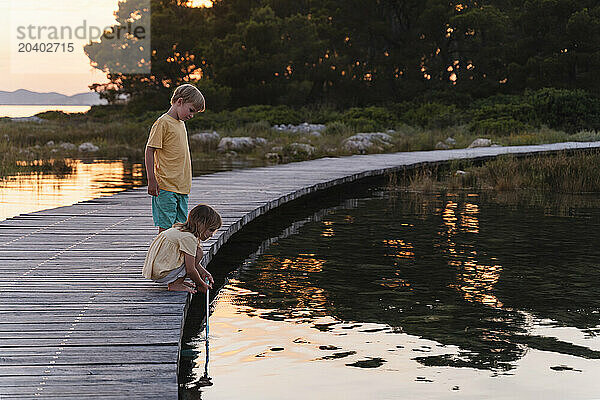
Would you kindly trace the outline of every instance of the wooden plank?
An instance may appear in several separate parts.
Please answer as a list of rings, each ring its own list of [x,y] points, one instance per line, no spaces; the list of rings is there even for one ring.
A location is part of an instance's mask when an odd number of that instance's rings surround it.
[[[132,346],[141,343],[148,345],[158,345],[171,344],[177,346],[180,333],[179,329],[145,329],[122,331],[106,331],[102,330],[88,331],[75,331],[67,337],[61,332],[28,332],[24,331],[17,337],[3,337],[7,334],[0,331],[0,348],[13,347],[23,348],[28,347],[73,346],[111,345],[118,346],[130,345]]]
[[[44,347],[0,348],[0,362],[4,365],[75,365],[102,364],[122,362],[126,359],[128,363],[168,363],[173,361],[172,354],[178,351],[177,344],[159,345],[111,346],[62,346]]]
[[[88,377],[89,384],[80,383],[79,385],[59,385],[55,383],[51,379],[46,381],[43,385],[15,387],[11,386],[4,388],[0,392],[1,399],[25,398],[24,396],[32,398],[82,399],[129,399],[133,398],[164,399],[168,398],[177,399],[177,388],[176,381],[159,379],[153,382],[151,381],[142,382],[138,385],[135,384],[135,378],[125,383],[108,384],[104,382],[95,382],[93,377]],[[138,390],[141,385],[146,388],[143,393]]]
[[[183,318],[179,315],[162,314],[157,316],[152,314],[143,315],[115,315],[106,313],[103,315],[88,315],[85,309],[78,313],[72,313],[60,314],[56,312],[39,313],[31,314],[26,313],[9,315],[0,322],[0,330],[4,330],[6,325],[21,324],[33,324],[51,329],[57,325],[69,324],[85,322],[87,324],[123,323],[124,324],[136,324],[141,327],[145,327],[158,326],[163,324],[170,325],[180,323]]]
[[[56,365],[50,370],[45,366],[26,365],[22,366],[12,366],[0,365],[0,376],[8,378],[8,377],[31,376],[29,377],[50,376],[78,376],[111,375],[116,376],[136,374],[143,376],[146,374],[157,376],[165,376],[165,373],[173,371],[176,367],[175,363],[163,363],[135,364],[125,362],[117,364],[95,364],[67,366]]]
[[[159,376],[152,376],[148,374],[132,374],[127,375],[118,375],[107,374],[99,375],[59,376],[50,376],[41,378],[22,376],[0,377],[0,386],[16,388],[12,390],[6,390],[6,394],[12,394],[23,393],[23,389],[36,387],[42,382],[46,385],[55,387],[58,386],[63,386],[60,390],[60,394],[69,390],[64,386],[75,387],[82,385],[86,387],[100,385],[105,385],[109,387],[116,385],[130,384],[138,382],[141,384],[155,384],[172,385],[178,383],[170,376],[165,377]],[[49,393],[49,390],[43,393]],[[21,389],[20,392],[17,388]]]
[[[145,325],[141,326],[139,323],[118,321],[114,322],[109,321],[98,323],[82,321],[81,322],[73,321],[74,322],[54,323],[45,323],[41,322],[33,323],[5,323],[0,325],[0,336],[2,332],[21,331],[50,331],[67,333],[73,331],[102,331],[107,332],[117,330],[147,330],[152,325]],[[172,323],[173,319],[154,325],[155,329],[164,329],[183,328],[183,317],[180,317],[176,322]]]

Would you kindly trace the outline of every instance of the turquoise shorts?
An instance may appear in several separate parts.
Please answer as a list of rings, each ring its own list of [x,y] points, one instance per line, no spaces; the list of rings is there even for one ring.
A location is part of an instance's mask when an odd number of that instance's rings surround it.
[[[181,194],[160,189],[158,196],[152,196],[152,213],[155,226],[166,229],[170,229],[175,222],[186,222],[187,218],[188,200],[188,194]]]

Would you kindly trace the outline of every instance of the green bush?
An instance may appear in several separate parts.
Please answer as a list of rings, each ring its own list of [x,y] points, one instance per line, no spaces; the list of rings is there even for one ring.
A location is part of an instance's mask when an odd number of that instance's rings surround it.
[[[233,116],[241,121],[246,122],[266,121],[271,124],[298,124],[305,122],[302,113],[298,110],[282,105],[278,106],[260,105],[254,105],[252,106],[239,108],[231,112]]]
[[[461,113],[455,105],[448,105],[437,103],[427,103],[408,110],[402,116],[402,120],[406,123],[420,126],[426,128],[442,128],[461,123]]]
[[[161,111],[147,111],[144,113],[139,115],[135,120],[143,124],[148,126],[148,128],[167,110],[163,110]],[[130,118],[125,118],[128,119]]]
[[[267,132],[271,131],[271,124],[268,122],[263,120],[256,122],[252,122],[245,125],[243,129],[245,135],[252,136],[258,136]]]
[[[536,120],[535,112],[532,105],[527,103],[513,104],[515,103],[509,104],[495,103],[497,104],[486,105],[482,105],[469,113],[471,121],[479,121],[510,118],[517,121],[534,124]]]
[[[326,124],[326,128],[324,132],[325,135],[333,136],[336,135],[344,135],[353,134],[354,130],[349,126],[344,123],[339,121],[335,121],[335,122],[328,123]]]
[[[130,116],[126,113],[124,105],[95,105],[90,108],[85,115],[89,119],[102,121],[106,121],[114,119],[124,118],[126,116]]]
[[[514,119],[509,116],[505,117],[501,117],[482,120],[474,121],[469,124],[469,129],[474,133],[481,135],[488,135],[505,136],[513,134],[517,134],[534,129],[532,126]]]
[[[318,124],[324,124],[331,123],[337,121],[341,121],[342,117],[342,112],[327,106],[314,106],[312,107],[302,107],[300,111],[304,117],[306,122]]]
[[[71,116],[73,114],[67,114],[61,111],[47,111],[45,112],[39,113],[34,116],[47,120],[53,120],[64,121],[68,120]]]
[[[573,90],[549,88],[545,88],[534,92],[526,92],[525,97],[533,107],[537,120],[541,123],[553,128],[563,129],[569,132],[573,132],[585,129],[596,130],[600,129],[600,98],[597,97],[581,89]]]
[[[486,106],[493,106],[499,104],[520,104],[524,102],[522,95],[514,95],[499,94],[487,97],[478,99],[470,104],[470,107],[474,108],[478,108]]]
[[[358,107],[352,108],[343,113],[341,117],[342,121],[347,124],[353,126],[362,131],[388,129],[392,128],[398,123],[396,116],[388,109],[381,107],[373,107],[359,108]]]
[[[369,119],[365,117],[355,118],[350,120],[346,120],[347,125],[351,126],[356,132],[372,132],[377,131],[382,129],[382,125],[379,124],[375,121]]]
[[[210,79],[204,78],[193,83],[202,93],[205,99],[207,109],[218,112],[224,110],[230,102],[232,89],[218,84]]]
[[[585,142],[600,141],[600,132],[584,130],[585,131],[581,131],[569,136],[569,140],[576,141]]]
[[[220,129],[234,129],[242,126],[248,121],[240,121],[232,112],[228,111],[215,112],[211,110],[206,110],[206,111],[197,115],[185,124],[190,130],[213,129],[211,130]]]

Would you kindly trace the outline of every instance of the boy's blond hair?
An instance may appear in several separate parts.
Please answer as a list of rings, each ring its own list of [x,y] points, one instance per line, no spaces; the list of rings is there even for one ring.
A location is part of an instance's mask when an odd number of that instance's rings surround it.
[[[205,109],[205,100],[201,92],[194,86],[190,84],[184,84],[176,88],[172,96],[171,100],[171,104],[174,104],[180,97],[184,103],[191,103],[196,108],[198,112],[203,112]]]

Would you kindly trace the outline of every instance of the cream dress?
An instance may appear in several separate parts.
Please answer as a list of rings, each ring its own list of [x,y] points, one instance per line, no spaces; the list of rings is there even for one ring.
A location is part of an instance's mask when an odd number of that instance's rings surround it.
[[[143,270],[143,276],[156,281],[166,276],[172,271],[182,266],[185,262],[185,254],[196,256],[196,250],[199,245],[198,239],[191,232],[183,232],[176,228],[170,228],[158,234],[151,244],[145,259]]]

